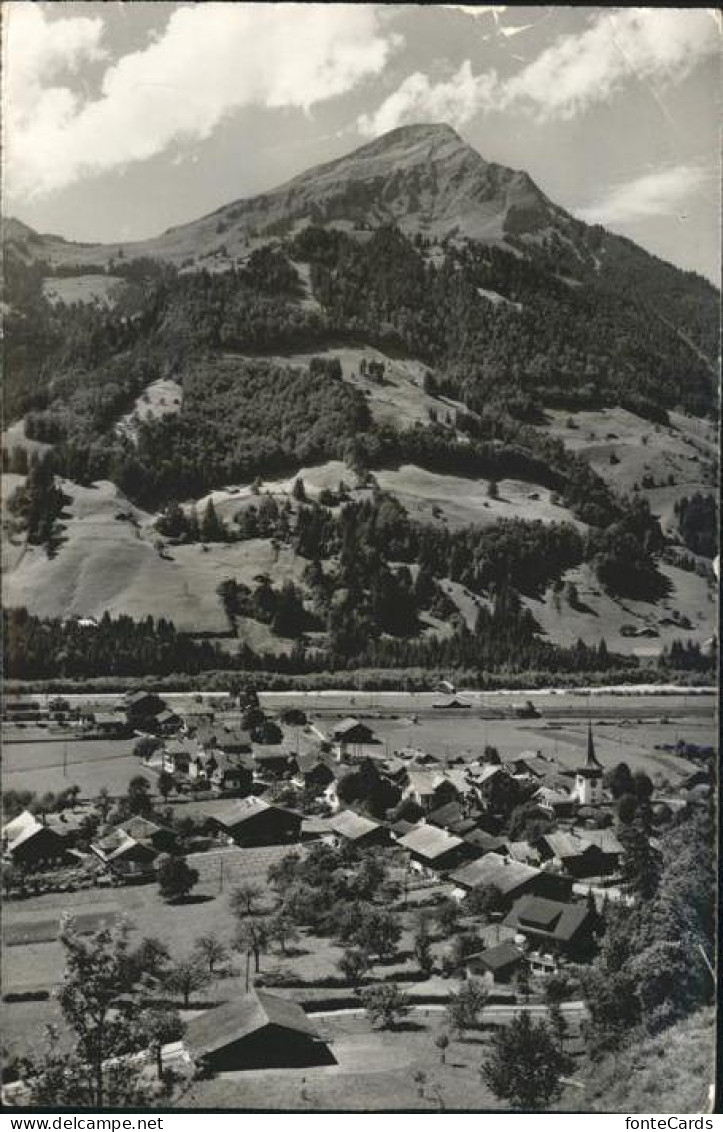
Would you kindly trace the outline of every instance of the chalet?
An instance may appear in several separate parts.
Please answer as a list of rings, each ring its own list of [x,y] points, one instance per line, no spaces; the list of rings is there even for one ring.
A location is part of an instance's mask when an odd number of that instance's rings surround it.
[[[589,841],[569,832],[559,831],[542,835],[534,842],[543,862],[551,862],[553,867],[564,872],[577,879],[601,876],[612,871],[608,860],[600,847]]]
[[[211,756],[214,765],[210,767],[209,780],[212,787],[222,791],[242,793],[251,791],[253,784],[253,763],[249,757],[230,755],[220,749]]]
[[[250,754],[252,750],[252,743],[249,733],[243,729],[218,726],[208,722],[204,722],[197,727],[194,733],[195,741],[203,751],[210,751],[221,750],[228,754]]]
[[[510,938],[500,943],[467,957],[466,962],[466,972],[468,977],[478,977],[489,986],[500,985],[508,985],[514,981],[526,961],[524,953]]]
[[[116,828],[106,836],[91,844],[91,850],[113,875],[126,880],[143,880],[152,879],[154,875],[154,865],[159,853],[149,842],[137,840],[121,828]]]
[[[342,756],[349,747],[377,743],[373,730],[354,717],[347,717],[331,729],[330,735],[332,742],[337,743]]]
[[[544,898],[527,893],[516,900],[503,922],[528,940],[530,944],[544,948],[553,955],[571,958],[584,956],[592,942],[593,914],[586,903],[570,903]]]
[[[538,805],[546,810],[554,817],[568,817],[574,814],[577,807],[577,800],[566,790],[556,789],[547,785],[542,785],[534,794],[533,799]]]
[[[253,759],[255,777],[262,782],[275,781],[289,777],[295,772],[297,765],[295,755],[281,745],[259,745],[254,748]]]
[[[163,768],[167,773],[177,776],[190,776],[190,769],[191,763],[196,761],[201,752],[197,743],[186,738],[169,740],[164,746],[162,760]]]
[[[292,782],[301,789],[314,791],[320,794],[333,781],[334,775],[329,765],[321,756],[319,752],[311,751],[296,756],[296,771],[293,777]]]
[[[335,835],[337,843],[348,843],[362,849],[388,844],[389,840],[389,831],[386,826],[347,809],[339,812],[331,819],[329,824]]]
[[[410,865],[418,871],[428,870],[434,873],[445,872],[459,865],[466,855],[467,847],[462,839],[434,826],[424,824],[418,826],[400,839],[398,844],[410,854]]]
[[[528,751],[504,760],[504,768],[517,777],[533,780],[543,780],[549,775],[551,768],[550,761],[544,758],[537,752]]]
[[[156,719],[166,708],[164,701],[157,694],[141,690],[126,694],[123,702],[128,724],[132,727],[148,728],[153,725]]]
[[[99,735],[105,738],[123,738],[128,736],[130,732],[128,720],[126,715],[118,712],[98,712],[93,714],[92,723],[93,730]]]
[[[3,857],[15,866],[30,872],[64,865],[69,861],[67,841],[34,815],[26,810],[4,826],[2,831],[3,847]]]
[[[453,894],[457,900],[464,899],[467,893],[479,887],[493,887],[498,889],[507,907],[511,907],[516,898],[528,893],[566,898],[572,890],[572,880],[552,874],[530,865],[505,857],[495,852],[489,852],[480,858],[452,873],[451,878],[457,888]]]
[[[170,709],[166,707],[155,716],[155,720],[153,728],[155,734],[159,736],[168,736],[173,735],[180,730],[182,721],[178,715]]]
[[[475,829],[476,818],[472,816],[456,801],[451,801],[429,813],[426,819],[427,823],[461,836]]]
[[[235,843],[242,846],[256,846],[291,843],[299,841],[301,829],[301,815],[273,805],[254,795],[241,799],[235,799],[216,809],[210,820],[210,824],[224,833]]]
[[[597,829],[591,830],[577,829],[573,831],[581,841],[590,843],[597,851],[600,870],[596,875],[608,875],[615,872],[619,869],[624,853],[624,849],[613,829]]]
[[[130,837],[139,842],[150,846],[159,853],[173,851],[176,846],[176,835],[171,829],[141,815],[135,815],[116,827],[124,832]]]
[[[402,793],[402,798],[411,800],[421,807],[425,812],[430,812],[451,801],[455,800],[458,794],[457,790],[446,774],[440,771],[417,769],[410,767],[407,773],[407,781]]]
[[[313,1020],[307,1016],[299,1004],[265,991],[257,990],[196,1016],[188,1022],[183,1041],[185,1049],[194,1061],[202,1061],[213,1071],[238,1071],[248,1069],[283,1069],[335,1064],[335,1059]]]

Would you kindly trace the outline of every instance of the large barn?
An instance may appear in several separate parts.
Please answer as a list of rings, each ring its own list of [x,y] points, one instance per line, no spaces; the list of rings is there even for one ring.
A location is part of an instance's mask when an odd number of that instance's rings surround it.
[[[184,1039],[185,1048],[195,1061],[202,1059],[214,1071],[235,1071],[247,1069],[292,1068],[335,1064],[335,1060],[313,1021],[297,1003],[260,990],[255,990],[217,1008],[203,1012],[188,1023]]]

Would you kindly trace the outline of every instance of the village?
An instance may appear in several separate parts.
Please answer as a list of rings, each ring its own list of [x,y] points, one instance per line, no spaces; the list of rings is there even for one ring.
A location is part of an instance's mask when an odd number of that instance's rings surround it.
[[[447,684],[425,705],[435,724],[481,736],[463,752],[393,744],[382,712],[351,715],[286,706],[272,712],[252,686],[221,697],[167,698],[143,687],[92,710],[59,697],[5,703],[4,730],[65,734],[64,757],[101,738],[110,746],[131,743],[135,766],[125,793],[71,787],[44,797],[14,792],[5,800],[17,810],[3,827],[5,1004],[13,1015],[18,1057],[62,977],[61,916],[68,913],[81,936],[128,922],[165,1003],[170,989],[180,1005],[179,1024],[158,1052],[158,1068],[204,1103],[221,1086],[243,1101],[259,1070],[284,1072],[289,1104],[318,1077],[322,1090],[330,1073],[352,1073],[367,1083],[401,1059],[409,1083],[420,1073],[419,1032],[405,1030],[418,1016],[435,1059],[428,1080],[448,1074],[444,1052],[450,1040],[492,1033],[523,1011],[557,1019],[562,1042],[574,1062],[585,1021],[579,972],[595,960],[605,909],[611,904],[634,905],[627,820],[645,809],[654,848],[673,819],[690,801],[710,792],[711,751],[680,742],[668,758],[677,775],[651,777],[622,760],[601,762],[593,719],[578,720],[579,743],[562,760],[550,749],[507,750],[485,741],[469,700]],[[20,1078],[3,1085],[8,1103],[23,1103]],[[468,1107],[479,1105],[481,1087],[470,1066]],[[430,1103],[430,1085],[417,1081],[410,1104]],[[535,718],[540,712],[523,702],[512,714]]]

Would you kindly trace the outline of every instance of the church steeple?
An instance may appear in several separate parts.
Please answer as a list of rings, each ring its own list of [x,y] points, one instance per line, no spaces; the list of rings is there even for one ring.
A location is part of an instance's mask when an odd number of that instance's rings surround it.
[[[603,769],[596,756],[592,731],[591,720],[588,724],[587,751],[585,767],[590,770],[601,770]]]
[[[598,761],[595,751],[591,722],[588,721],[588,728],[586,757],[584,763],[577,768],[576,773],[575,795],[581,805],[593,805],[603,801],[603,792],[602,781],[604,770],[602,764]]]

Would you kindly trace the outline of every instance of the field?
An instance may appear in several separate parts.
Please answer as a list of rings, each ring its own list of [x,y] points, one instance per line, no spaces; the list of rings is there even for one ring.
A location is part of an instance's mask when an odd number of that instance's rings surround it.
[[[231,544],[216,544],[207,549],[200,544],[184,545],[159,553],[152,515],[132,505],[112,483],[103,480],[88,488],[62,480],[63,489],[71,500],[64,512],[62,542],[56,556],[50,560],[42,547],[20,548],[5,540],[4,600],[7,606],[24,606],[39,616],[101,616],[106,611],[141,618],[150,615],[172,619],[179,630],[213,633],[228,632],[228,624],[216,592],[219,582],[232,576],[251,584],[255,574],[269,572],[277,582],[288,577],[298,579],[306,563],[284,546],[277,553],[267,540],[252,540]],[[16,482],[21,477],[5,477]]]
[[[708,494],[716,492],[716,477],[712,467],[718,456],[715,424],[676,413],[670,413],[671,427],[653,424],[620,407],[571,414],[560,411],[548,413],[551,420],[550,434],[562,440],[566,447],[588,460],[593,468],[615,488],[629,494],[637,483],[641,495],[649,500],[653,512],[659,516],[664,530],[672,531],[675,527],[673,509],[676,499],[699,491]],[[646,488],[642,482],[645,476],[651,476],[655,486]]]
[[[3,742],[3,790],[33,790],[41,794],[47,791],[59,792],[74,784],[79,786],[83,797],[96,797],[101,787],[105,786],[113,797],[125,793],[131,778],[141,772],[154,787],[156,775],[143,768],[142,764],[132,753],[136,740],[77,740],[69,737],[67,741]]]

